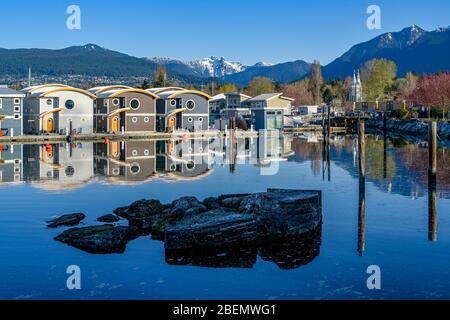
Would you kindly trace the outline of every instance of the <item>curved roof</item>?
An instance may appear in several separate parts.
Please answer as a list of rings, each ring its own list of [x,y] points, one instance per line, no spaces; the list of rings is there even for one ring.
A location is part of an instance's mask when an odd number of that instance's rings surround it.
[[[207,100],[211,100],[212,97],[205,93],[200,91],[194,90],[185,90],[181,91],[171,91],[163,93],[165,94],[164,98],[167,99],[173,99],[183,94],[191,94],[201,96],[207,99]],[[161,98],[162,94],[160,94],[160,96]]]
[[[146,90],[133,88],[128,88],[130,89],[119,89],[102,92],[100,96],[104,98],[113,98],[128,93],[138,93],[146,95],[151,97],[154,99],[159,99],[159,97],[155,94]]]
[[[44,85],[39,85],[25,88],[21,90],[21,91],[25,93],[32,94],[33,92],[48,88],[65,88],[69,87],[68,85],[60,84],[46,84]]]
[[[158,94],[169,91],[186,91],[186,89],[179,87],[166,87],[162,88],[155,88],[147,89],[147,91],[157,94]]]
[[[63,88],[51,89],[42,91],[38,93],[37,92],[37,96],[42,97],[40,98],[47,97],[55,93],[62,92],[66,92],[66,91],[79,93],[87,96],[91,98],[91,99],[95,99],[97,97],[96,96],[89,92],[81,89],[70,87],[61,87]]]
[[[92,88],[88,90],[91,93],[97,95],[104,92],[116,89],[133,89],[132,87],[124,85],[111,85],[109,86],[101,86]]]

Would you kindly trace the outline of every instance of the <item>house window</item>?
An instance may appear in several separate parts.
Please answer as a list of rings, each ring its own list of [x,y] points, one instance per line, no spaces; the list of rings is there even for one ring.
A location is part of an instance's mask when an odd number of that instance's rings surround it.
[[[46,103],[48,106],[52,106],[53,104],[53,100],[51,99],[47,99]]]
[[[186,107],[188,110],[193,110],[195,107],[195,102],[193,100],[189,100],[188,102],[187,100]]]
[[[135,110],[139,109],[140,105],[140,101],[137,99],[132,99],[130,102],[130,107],[134,110]]]
[[[133,117],[132,120],[132,122],[136,124],[138,122],[138,118],[137,117]]]
[[[188,120],[188,122],[192,123],[193,122],[193,118],[191,117],[189,117]]]
[[[75,106],[75,104],[73,100],[68,100],[65,102],[65,106],[68,110],[72,110]]]
[[[177,101],[176,100],[172,100],[171,99],[170,104],[172,107],[176,107],[177,103]]]
[[[20,112],[20,106],[14,106],[14,112]]]
[[[120,102],[120,100],[116,98],[115,100],[114,98],[112,102],[114,106],[119,106]]]
[[[192,161],[191,161],[186,164],[188,165],[186,165],[188,170],[191,171],[195,169],[195,163]]]
[[[20,119],[20,115],[19,114],[15,114],[14,117],[14,119]]]
[[[197,120],[200,122],[203,122],[204,118],[203,120],[203,117],[201,117]]]
[[[138,163],[134,163],[130,168],[131,173],[134,175],[136,175],[140,173],[141,169],[139,164]]]
[[[149,123],[150,120],[149,117],[145,117],[144,120],[145,123]]]
[[[15,98],[14,100],[14,104],[16,105],[20,105],[21,101],[19,98]]]

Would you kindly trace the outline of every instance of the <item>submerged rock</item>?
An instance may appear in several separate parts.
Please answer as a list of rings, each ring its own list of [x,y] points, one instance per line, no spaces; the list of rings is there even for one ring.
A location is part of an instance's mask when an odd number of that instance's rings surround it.
[[[86,218],[85,214],[81,213],[76,213],[74,214],[67,214],[47,222],[47,227],[50,228],[57,228],[63,226],[75,226],[79,224],[80,222]]]
[[[120,221],[121,219],[117,216],[113,214],[109,214],[98,218],[97,221],[105,223],[114,223]]]
[[[74,228],[64,232],[55,238],[55,240],[69,245],[89,253],[98,254],[123,253],[125,251],[127,243],[140,235],[138,229],[134,227],[118,227],[110,225],[104,225],[100,226],[97,226],[81,228]]]

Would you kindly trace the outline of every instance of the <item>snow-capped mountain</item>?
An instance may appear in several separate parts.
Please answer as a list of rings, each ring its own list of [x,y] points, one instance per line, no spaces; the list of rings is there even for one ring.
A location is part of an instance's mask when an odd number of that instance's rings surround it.
[[[168,58],[160,57],[156,57],[148,59],[158,64],[169,66],[171,68],[180,69],[184,69],[188,68],[192,70],[192,74],[202,77],[219,77],[219,78],[244,71],[248,67],[238,62],[227,61],[224,57],[219,58],[215,57],[211,57],[193,61],[185,62],[178,60]]]

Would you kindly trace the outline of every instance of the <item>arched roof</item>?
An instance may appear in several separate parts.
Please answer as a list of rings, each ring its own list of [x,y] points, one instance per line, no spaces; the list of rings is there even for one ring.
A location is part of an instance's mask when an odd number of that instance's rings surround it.
[[[128,93],[138,93],[146,95],[151,97],[154,99],[159,99],[159,97],[155,94],[151,92],[142,89],[130,88],[132,89],[114,90],[109,91],[102,93],[106,96],[110,98],[118,97],[119,96]]]
[[[68,85],[60,84],[47,84],[43,85],[39,85],[26,88],[20,91],[25,92],[31,94],[36,91],[41,90],[47,88],[53,87],[58,88],[65,88],[69,87]]]
[[[62,88],[54,89],[43,92],[39,94],[39,97],[47,97],[50,95],[55,93],[68,91],[72,92],[76,92],[87,96],[91,98],[92,99],[96,99],[96,96],[89,92],[81,89],[70,87],[64,87]]]
[[[153,88],[146,90],[153,93],[158,94],[169,91],[186,91],[186,89],[179,87],[166,87],[162,88]]]
[[[96,95],[97,95],[104,92],[116,89],[133,89],[132,87],[124,85],[112,85],[108,86],[105,86],[95,87],[88,90],[90,92]]]
[[[182,94],[192,94],[202,96],[209,100],[211,100],[212,97],[205,93],[200,91],[194,90],[185,90],[183,91],[175,92],[168,97],[168,99],[173,99]]]

